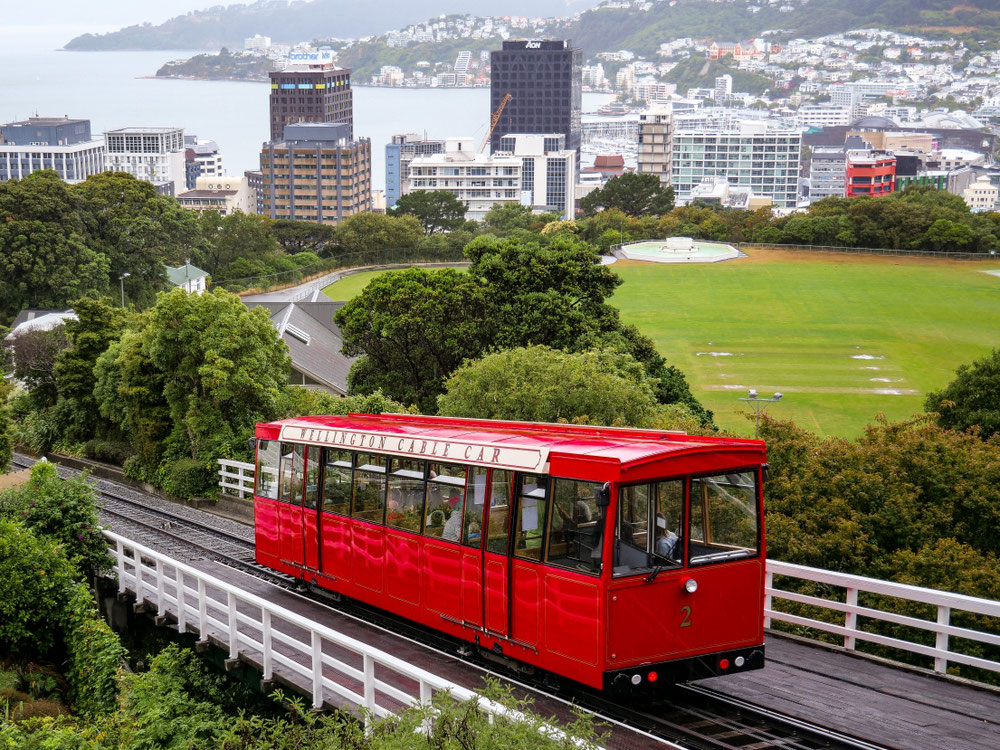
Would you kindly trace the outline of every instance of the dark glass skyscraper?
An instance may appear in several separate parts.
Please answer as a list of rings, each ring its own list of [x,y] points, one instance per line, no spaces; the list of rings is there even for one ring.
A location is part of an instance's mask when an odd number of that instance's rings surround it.
[[[506,94],[511,96],[491,137],[491,151],[499,151],[501,137],[510,134],[538,134],[561,133],[566,136],[566,148],[577,150],[578,157],[581,140],[582,51],[566,41],[519,40],[503,42],[502,50],[491,51],[491,114],[499,107]]]

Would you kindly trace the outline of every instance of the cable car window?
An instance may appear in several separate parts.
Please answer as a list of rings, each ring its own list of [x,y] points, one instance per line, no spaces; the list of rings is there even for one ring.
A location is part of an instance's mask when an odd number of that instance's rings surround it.
[[[261,497],[274,500],[278,499],[278,473],[280,454],[280,445],[277,441],[259,440],[257,449],[256,484],[255,494]]]
[[[320,466],[320,453],[321,449],[317,446],[308,446],[306,459],[305,482],[304,507],[311,510],[316,510],[318,506]]]
[[[473,467],[469,492],[465,506],[463,525],[463,544],[477,549],[481,548],[483,512],[488,495],[487,472],[485,468]]]
[[[354,486],[352,515],[354,518],[383,524],[383,519],[386,491],[386,457],[375,454],[359,453],[356,457],[356,462],[353,477]]]
[[[598,506],[596,494],[603,484],[599,483],[553,478],[552,513],[545,559],[547,563],[600,574],[603,536],[603,509]]]
[[[420,533],[420,523],[424,507],[426,463],[407,459],[392,458],[391,465],[386,515],[387,526]]]
[[[344,515],[350,515],[350,510],[352,483],[352,455],[350,451],[327,448],[324,453],[323,511]]]
[[[619,494],[618,513],[616,525],[616,537],[613,556],[613,570],[615,576],[629,575],[682,565],[684,544],[682,532],[683,527],[684,481],[679,479],[621,487]]]
[[[538,475],[526,475],[520,475],[518,486],[518,509],[515,521],[516,526],[514,556],[541,561],[544,525],[546,517],[547,493],[547,477]]]
[[[758,549],[758,509],[755,474],[749,471],[691,479],[690,563],[694,565],[720,562],[755,555]]]
[[[513,492],[514,488],[513,475],[511,471],[493,469],[492,476],[488,522],[488,530],[487,551],[503,555],[507,554],[510,510],[513,503]]]
[[[424,533],[429,536],[459,543],[462,533],[463,503],[465,495],[467,467],[432,463],[429,467],[425,523]]]
[[[279,500],[291,504],[302,505],[305,455],[305,446],[300,444],[282,444],[282,453],[280,471],[280,487]]]

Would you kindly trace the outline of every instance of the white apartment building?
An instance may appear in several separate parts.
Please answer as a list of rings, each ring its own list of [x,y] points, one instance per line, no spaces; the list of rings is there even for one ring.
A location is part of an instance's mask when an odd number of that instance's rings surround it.
[[[846,154],[843,147],[828,148],[818,147],[813,149],[810,166],[809,181],[809,193],[810,201],[814,202],[830,196],[841,197],[846,196]]]
[[[639,127],[637,165],[638,172],[658,175],[662,187],[670,186],[672,174],[672,145],[673,109],[671,105],[662,105],[642,112],[639,116]]]
[[[259,34],[255,34],[254,36],[245,38],[244,43],[244,50],[259,52],[266,52],[271,46],[271,38],[267,36],[263,36]]]
[[[444,190],[452,193],[468,207],[466,219],[480,221],[495,204],[521,203],[521,159],[512,155],[489,155],[477,153],[473,138],[452,138],[445,141],[445,150],[441,153],[415,157],[410,163],[410,178],[409,191],[422,190]]]
[[[558,211],[564,220],[572,220],[575,215],[575,188],[577,181],[577,157],[575,149],[565,149],[565,134],[511,134],[502,137],[496,156],[513,155],[521,160],[521,204],[532,207],[535,212]]]
[[[732,86],[733,80],[731,74],[725,74],[715,78],[715,97],[717,100],[732,93]]]
[[[185,190],[185,149],[183,128],[130,127],[105,132],[105,170],[127,172],[139,179],[153,183],[159,192],[169,195],[177,195]]]
[[[7,143],[0,143],[0,182],[23,178],[34,172],[46,169],[55,170],[63,180],[72,183],[84,181],[90,176],[105,171],[105,145],[103,140],[97,140],[64,145],[14,145]]]
[[[726,178],[730,184],[748,188],[756,196],[771,199],[777,208],[794,208],[797,201],[801,143],[801,131],[766,121],[734,119],[707,127],[693,128],[676,122],[672,133],[671,158],[671,181],[678,203],[689,202],[694,187],[717,177]]]
[[[796,112],[795,119],[797,125],[804,127],[829,127],[847,125],[852,121],[852,107],[844,105],[822,104],[802,105]]]
[[[989,176],[983,174],[978,180],[963,191],[963,197],[966,203],[972,211],[986,211],[993,210],[1000,198],[1000,189],[991,183]]]

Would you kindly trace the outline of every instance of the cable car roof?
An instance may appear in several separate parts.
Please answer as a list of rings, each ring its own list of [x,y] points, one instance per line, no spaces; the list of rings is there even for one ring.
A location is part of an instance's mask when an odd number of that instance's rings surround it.
[[[684,454],[717,451],[759,453],[762,461],[765,449],[763,441],[720,437],[690,436],[684,433],[628,428],[387,414],[383,415],[351,414],[347,416],[308,416],[258,424],[257,436],[264,439],[312,443],[352,450],[402,455],[447,463],[465,463],[524,471],[547,472],[552,458],[613,463],[624,469],[628,466]]]

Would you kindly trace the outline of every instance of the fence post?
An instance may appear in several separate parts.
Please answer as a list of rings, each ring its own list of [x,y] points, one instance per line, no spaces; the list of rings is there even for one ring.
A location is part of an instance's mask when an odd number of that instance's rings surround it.
[[[269,611],[262,608],[262,638],[263,660],[263,679],[268,680],[272,679],[271,630],[271,616]]]
[[[375,701],[374,668],[374,660],[367,652],[363,657],[364,685],[364,693],[365,705],[370,711],[374,712],[376,705]]]
[[[773,588],[773,572],[767,571],[765,575],[765,588],[764,609],[765,613],[764,622],[764,628],[769,628],[771,624],[771,618],[766,613],[772,610],[772,594],[770,593]]]
[[[846,591],[846,600],[847,610],[845,618],[845,627],[852,633],[857,630],[857,615],[856,610],[858,603],[859,589],[848,587]],[[844,637],[844,647],[851,650],[855,649],[856,641],[854,635],[850,634]]]
[[[940,626],[946,626],[950,625],[950,616],[951,608],[943,605],[938,605],[937,624]],[[940,651],[949,651],[949,635],[945,632],[938,632],[936,635],[936,648]],[[946,656],[939,656],[935,658],[934,668],[935,672],[943,674],[947,672],[948,660]]]
[[[176,592],[177,604],[178,632],[183,635],[186,631],[186,614],[185,589],[183,572],[179,569],[175,569]]]
[[[162,561],[157,558],[155,566],[157,580],[156,584],[157,594],[157,615],[162,616],[166,613],[165,600],[165,585]]]
[[[119,593],[124,593],[127,589],[125,581],[125,559],[123,543],[120,539],[116,541],[117,566],[119,586]]]
[[[322,708],[323,698],[323,685],[322,681],[323,673],[322,650],[321,638],[318,632],[314,630],[311,633],[313,679],[313,708],[318,709]]]
[[[199,578],[198,583],[198,599],[199,621],[199,639],[202,641],[207,641],[207,599],[206,586],[203,579]]]
[[[234,592],[227,592],[228,610],[229,644],[230,653],[228,658],[235,659],[238,657],[238,632],[237,617],[236,598]]]
[[[142,588],[143,590],[142,560],[141,555],[137,549],[133,548],[133,557],[135,573],[136,591],[136,602],[141,605],[144,602]]]

